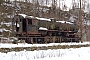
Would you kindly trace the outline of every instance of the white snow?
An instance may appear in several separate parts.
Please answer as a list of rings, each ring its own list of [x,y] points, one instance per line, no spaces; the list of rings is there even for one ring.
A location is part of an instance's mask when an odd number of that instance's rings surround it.
[[[14,51],[6,53],[1,53],[0,51],[0,60],[90,60],[89,56],[90,58],[90,47],[83,47],[81,48],[75,48],[65,49],[61,49],[53,50],[55,49],[51,50],[52,49],[46,50],[39,50],[31,51],[27,51],[23,50],[25,51],[16,52]]]
[[[0,22],[1,25],[3,25],[3,24],[7,26],[7,27],[11,26],[12,22],[7,22],[9,23],[4,22]]]
[[[25,18],[30,17],[31,18],[35,18],[39,20],[51,21],[51,20],[46,18],[42,18],[31,16],[29,16],[25,14],[17,14],[23,16]]]
[[[39,30],[49,30],[47,28],[41,27],[40,26]]]
[[[51,21],[52,20],[45,18],[43,18],[35,17],[39,20]]]
[[[6,31],[7,32],[11,32],[11,31],[4,28],[2,28],[1,30],[0,28],[0,32]]]
[[[17,27],[21,27],[20,26],[17,22]],[[16,23],[15,24],[16,26]]]
[[[65,23],[65,22],[69,24],[73,24],[73,23],[65,21],[57,21],[55,22]]]
[[[24,43],[12,44],[9,43],[8,45],[8,43],[4,44],[0,43],[0,48],[9,48],[22,47],[38,47],[47,46],[45,47],[49,46],[53,46],[62,45],[83,45],[90,44],[90,42],[84,42],[82,43],[55,43],[43,44],[30,44]]]
[[[55,49],[41,50],[27,51],[25,50],[17,52],[14,51],[5,53],[0,52],[0,60],[51,60],[49,59],[53,60],[57,59],[58,60],[69,60],[67,59],[72,60],[83,60],[87,59],[85,60],[90,60],[89,58],[90,56],[90,47],[80,47],[82,48],[77,48],[63,49]],[[57,43],[43,44],[32,44],[20,43],[16,44],[4,43],[0,43],[0,48],[10,48],[11,49],[15,47],[36,47],[45,46],[49,46],[64,45],[83,45],[90,44],[90,42],[84,42],[82,43]]]
[[[17,14],[23,16],[25,19],[27,15],[25,14]]]

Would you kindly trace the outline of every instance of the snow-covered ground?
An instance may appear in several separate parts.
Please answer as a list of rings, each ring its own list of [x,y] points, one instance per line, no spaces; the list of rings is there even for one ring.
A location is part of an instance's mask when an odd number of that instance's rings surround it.
[[[22,47],[38,47],[47,46],[51,46],[64,45],[83,45],[90,44],[90,42],[86,42],[80,43],[82,42],[78,43],[73,42],[71,43],[55,43],[43,44],[33,44],[21,43],[16,44],[4,43],[5,44],[1,43],[0,44],[0,48],[9,48]]]
[[[37,51],[39,50],[33,51],[24,51],[26,50],[18,52],[14,52],[14,51],[6,53],[1,53],[0,51],[0,60],[90,60],[90,47],[82,47],[80,48],[75,48],[65,49],[61,49],[53,50],[55,49],[51,50],[52,49],[46,50],[41,50]]]
[[[63,49],[55,49],[41,50],[27,51],[25,50],[17,52],[13,51],[12,52],[4,53],[0,52],[0,60],[51,60],[49,59],[53,60],[57,59],[58,60],[90,60],[89,56],[90,58],[90,47],[80,47],[82,48],[77,48]],[[90,42],[86,42],[82,43],[57,43],[43,44],[25,44],[27,43],[20,44],[22,43],[16,44],[6,44],[0,43],[0,48],[8,48],[21,47],[25,47],[38,46],[36,47],[41,46],[51,46],[55,45],[53,46],[58,45],[81,45],[90,44]]]

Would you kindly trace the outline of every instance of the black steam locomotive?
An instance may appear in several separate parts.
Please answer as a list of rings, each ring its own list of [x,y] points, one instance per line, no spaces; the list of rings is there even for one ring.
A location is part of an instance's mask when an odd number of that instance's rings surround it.
[[[36,17],[30,16],[28,16],[24,14],[17,14],[19,15],[15,15],[12,21],[12,27],[13,31],[12,29],[13,32],[12,32],[14,36],[15,34],[16,38],[17,36],[19,40],[25,40],[26,43],[53,43],[68,42],[79,42],[80,38],[78,37],[77,33],[79,29],[78,25],[77,25],[74,23],[69,22],[65,21],[60,21],[52,18],[50,19]]]

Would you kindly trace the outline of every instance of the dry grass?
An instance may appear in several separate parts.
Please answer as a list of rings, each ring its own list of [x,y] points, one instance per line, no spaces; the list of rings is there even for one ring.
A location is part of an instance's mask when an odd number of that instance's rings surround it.
[[[35,47],[37,46],[31,47],[21,47],[9,48],[0,48],[0,52],[5,53],[13,51],[17,51],[16,52],[25,50],[28,51],[41,50],[56,49],[63,49],[76,48],[85,47],[89,47],[90,45],[90,44],[85,44],[87,45],[61,45],[55,46],[51,46],[45,47],[47,46],[39,47]]]

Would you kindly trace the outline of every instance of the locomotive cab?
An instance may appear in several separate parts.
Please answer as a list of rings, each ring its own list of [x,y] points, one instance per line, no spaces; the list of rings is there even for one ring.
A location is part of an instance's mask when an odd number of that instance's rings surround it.
[[[18,34],[19,35],[22,31],[22,20],[21,20],[19,15],[17,15],[13,18],[12,23],[12,27],[13,31],[12,29],[13,33],[12,31],[13,35]]]
[[[38,23],[37,19],[29,17],[30,16],[27,17],[26,15],[25,17],[22,15],[15,15],[15,16],[12,21],[13,23],[12,22],[13,27],[12,25],[13,33],[14,35],[18,35],[19,36],[23,35],[24,36],[25,35],[29,35],[34,33],[35,34],[39,33],[38,32]]]

